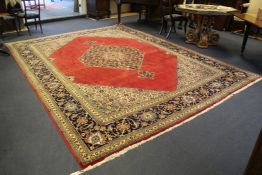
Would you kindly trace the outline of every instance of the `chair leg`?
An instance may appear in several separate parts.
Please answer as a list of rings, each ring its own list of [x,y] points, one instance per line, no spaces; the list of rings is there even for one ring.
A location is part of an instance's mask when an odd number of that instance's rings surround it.
[[[21,31],[21,23],[20,18],[17,18],[19,30],[20,33]]]
[[[164,32],[167,33],[168,31],[167,32],[168,26],[168,21],[166,21],[165,24],[164,28]]]
[[[185,20],[184,29],[185,35],[187,32],[187,26],[188,20]]]
[[[173,24],[174,33],[176,33],[176,22],[174,20],[173,22],[172,26]]]
[[[35,23],[35,28],[37,31],[37,23],[36,18],[34,19]]]
[[[166,37],[168,39],[169,38],[171,33],[173,30],[174,28],[174,31],[176,34],[175,23],[172,19],[171,21],[171,25],[169,29],[168,33]]]
[[[29,35],[30,36],[31,36],[31,32],[29,27],[28,24],[26,25]]]
[[[184,20],[180,20],[177,28],[181,30],[182,29],[183,21]]]
[[[169,38],[173,28],[171,25],[170,27],[166,37],[168,39]]]
[[[3,31],[0,27],[0,36],[3,41]]]
[[[166,21],[163,17],[162,19],[162,23],[161,28],[159,34],[161,35],[164,29],[167,30],[165,29],[166,23],[165,25]]]
[[[42,25],[40,18],[38,18],[39,22],[40,29],[42,34],[43,34]]]
[[[29,35],[30,36],[31,36],[31,32],[27,21],[25,18],[25,25],[27,28]]]
[[[13,26],[15,29],[17,33],[18,36],[19,34],[19,33],[16,23],[16,18],[15,18],[11,21],[13,21]]]

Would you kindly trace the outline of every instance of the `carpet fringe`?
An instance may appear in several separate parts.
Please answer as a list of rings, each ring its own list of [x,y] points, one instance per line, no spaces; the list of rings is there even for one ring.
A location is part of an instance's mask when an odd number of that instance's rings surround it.
[[[135,148],[158,137],[161,136],[161,135],[171,131],[175,128],[180,126],[188,122],[205,113],[219,105],[232,97],[237,94],[253,85],[262,80],[262,78],[260,78],[250,83],[238,90],[234,92],[218,102],[209,107],[195,115],[180,123],[174,126],[169,128],[164,131],[153,136],[146,140],[144,140],[140,142],[130,146],[123,150],[108,157],[94,165],[90,166],[87,167],[82,170],[69,174],[72,175],[80,175],[103,164],[118,157]]]

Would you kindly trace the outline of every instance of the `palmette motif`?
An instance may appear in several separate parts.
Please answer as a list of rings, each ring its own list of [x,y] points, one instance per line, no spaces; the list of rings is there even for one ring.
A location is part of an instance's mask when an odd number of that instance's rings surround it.
[[[152,36],[143,33],[120,25],[116,26],[61,35],[8,44],[19,64],[28,77],[51,114],[83,166],[86,166],[98,160],[126,147],[158,133],[195,114],[226,97],[230,94],[259,78],[259,76],[255,75],[217,61],[213,59]],[[76,83],[73,76],[66,76],[52,63],[55,59],[49,56],[55,51],[62,47],[70,41],[79,36],[130,38],[136,39],[140,42],[145,42],[161,49],[172,55],[176,55],[178,64],[177,71],[177,78],[178,80],[177,89],[173,91],[162,91],[134,88],[96,85]],[[94,47],[80,58],[83,63],[97,67],[102,67],[119,68],[139,70],[143,60],[141,51],[129,47],[101,46],[97,46],[93,43]],[[153,79],[156,75],[152,72],[141,71],[138,76],[145,78]],[[127,61],[122,52],[127,52],[130,56]],[[104,54],[108,52],[112,52],[109,60]],[[134,53],[136,57],[131,57]]]

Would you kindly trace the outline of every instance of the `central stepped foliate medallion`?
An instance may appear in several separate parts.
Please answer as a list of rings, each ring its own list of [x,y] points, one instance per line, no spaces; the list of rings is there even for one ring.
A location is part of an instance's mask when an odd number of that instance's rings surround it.
[[[91,47],[80,59],[84,63],[89,66],[100,67],[104,67],[122,69],[127,69],[140,70],[144,55],[143,52],[135,48],[130,47],[126,46],[115,46],[97,45],[93,44]]]

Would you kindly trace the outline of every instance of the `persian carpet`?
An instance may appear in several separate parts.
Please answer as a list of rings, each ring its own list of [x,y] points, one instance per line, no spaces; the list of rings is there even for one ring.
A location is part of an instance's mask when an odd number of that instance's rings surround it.
[[[241,90],[258,81],[261,77],[218,61],[209,57],[179,46],[175,44],[124,26],[120,25],[102,28],[16,42],[6,44],[9,49],[42,102],[58,130],[61,134],[72,153],[82,167],[93,167],[104,162],[181,124],[195,117],[213,107]]]

